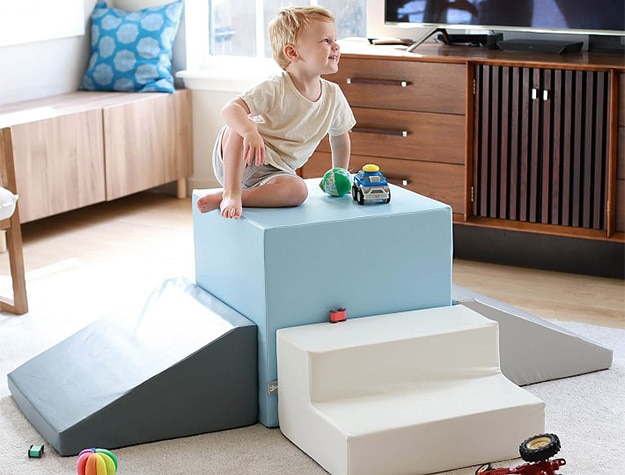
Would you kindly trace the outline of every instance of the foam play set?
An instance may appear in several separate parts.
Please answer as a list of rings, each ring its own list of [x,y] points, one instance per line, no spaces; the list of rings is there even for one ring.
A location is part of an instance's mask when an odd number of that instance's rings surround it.
[[[323,192],[318,180],[306,180],[310,196],[300,207],[279,209],[245,209],[241,220],[223,219],[218,212],[199,213],[194,204],[203,191],[192,193],[196,283],[181,278],[164,281],[140,309],[102,318],[15,369],[7,376],[11,394],[25,416],[60,455],[77,455],[86,447],[114,448],[255,424],[278,427],[286,437],[334,475],[379,473],[424,474],[517,457],[518,440],[544,431],[544,403],[519,386],[611,367],[612,350],[581,338],[542,319],[452,285],[452,214],[449,206],[389,184],[392,202],[362,206],[348,195],[336,197]]]
[[[278,425],[278,397],[266,388],[277,380],[276,353],[276,330],[284,327],[328,321],[328,310],[340,307],[346,308],[352,318],[417,309],[450,306],[452,298],[452,218],[449,206],[398,187],[393,190],[397,199],[386,205],[361,207],[348,197],[334,198],[326,195],[318,186],[318,180],[310,180],[308,199],[299,207],[283,209],[246,209],[244,218],[239,220],[224,219],[217,213],[201,214],[194,205],[194,228],[196,284],[257,324],[259,339],[259,421],[272,428]],[[194,202],[202,194],[195,191]]]

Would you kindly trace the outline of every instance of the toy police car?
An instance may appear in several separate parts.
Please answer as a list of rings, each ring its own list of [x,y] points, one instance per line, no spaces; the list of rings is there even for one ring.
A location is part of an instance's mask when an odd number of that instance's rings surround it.
[[[361,205],[367,202],[378,202],[389,203],[391,198],[390,190],[386,178],[379,170],[379,166],[372,164],[365,164],[362,168],[353,178],[352,191],[352,198]]]

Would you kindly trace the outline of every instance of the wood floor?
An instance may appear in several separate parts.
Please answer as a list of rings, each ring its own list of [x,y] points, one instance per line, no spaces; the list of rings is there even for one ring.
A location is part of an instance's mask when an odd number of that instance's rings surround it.
[[[24,251],[30,312],[47,310],[54,306],[77,306],[81,297],[103,305],[121,293],[132,293],[134,288],[145,281],[145,274],[156,277],[182,275],[194,281],[191,199],[179,200],[172,196],[153,193],[141,193],[130,197],[23,225]],[[453,274],[454,284],[502,301],[541,317],[621,328],[625,328],[625,282],[621,280],[510,267],[455,259]],[[7,286],[8,265],[3,254],[1,290]]]

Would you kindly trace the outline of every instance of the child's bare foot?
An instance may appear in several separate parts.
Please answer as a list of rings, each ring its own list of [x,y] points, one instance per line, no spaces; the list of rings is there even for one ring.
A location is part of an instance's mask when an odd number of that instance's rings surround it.
[[[224,196],[219,206],[221,210],[221,214],[223,217],[236,219],[241,217],[242,211],[242,202],[240,197],[228,196],[229,197]]]
[[[209,190],[204,196],[200,197],[197,201],[197,206],[198,210],[202,213],[206,213],[214,210],[219,209],[222,199],[223,195],[223,191],[220,189],[216,189],[214,190]]]

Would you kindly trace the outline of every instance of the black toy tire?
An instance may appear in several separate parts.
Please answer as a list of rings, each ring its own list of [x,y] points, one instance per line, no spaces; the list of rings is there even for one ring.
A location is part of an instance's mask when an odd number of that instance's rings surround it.
[[[357,199],[357,189],[356,185],[353,185],[351,189],[351,192],[352,198],[355,202]]]
[[[388,193],[388,197],[385,201],[386,204],[390,203],[391,199],[391,194],[390,189]]]
[[[357,193],[357,200],[360,205],[364,205],[364,194],[362,190],[358,188]]]
[[[492,464],[488,463],[486,464],[484,464],[478,467],[475,472],[475,475],[478,475],[487,471],[492,470]]]
[[[558,453],[561,447],[559,438],[554,434],[547,433],[543,434],[535,435],[523,441],[519,447],[519,452],[523,460],[527,462],[538,462],[546,460],[552,457]]]

